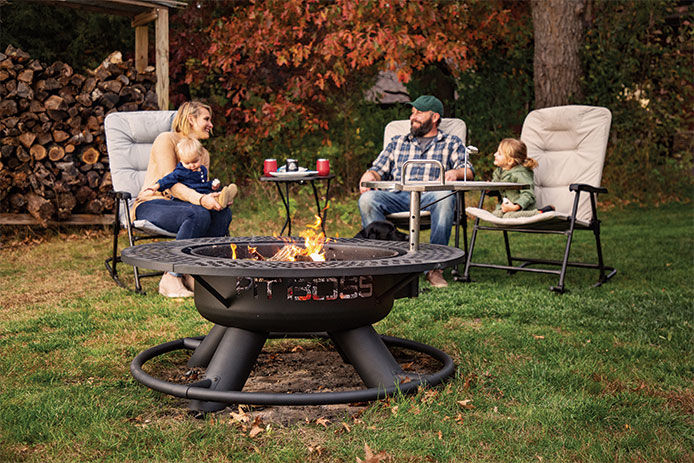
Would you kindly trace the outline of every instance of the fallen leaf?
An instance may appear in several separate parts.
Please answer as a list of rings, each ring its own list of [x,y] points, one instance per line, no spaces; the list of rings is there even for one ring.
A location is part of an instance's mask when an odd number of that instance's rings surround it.
[[[463,424],[463,417],[461,413],[458,413],[457,417],[456,417],[455,421],[460,424]]]
[[[251,427],[251,429],[249,433],[249,437],[253,438],[265,430],[263,423],[260,417],[256,417]]]
[[[416,406],[411,409],[411,414],[415,415],[419,415],[421,412],[421,410],[417,407]]]
[[[342,423],[341,423],[346,432],[349,433],[351,432],[351,428],[350,427],[347,423],[343,421]]]
[[[443,440],[442,432],[440,431],[438,431],[438,438],[439,440]]]
[[[316,423],[323,426],[325,428],[327,428],[330,421],[327,419],[323,417],[319,417],[321,418],[316,419]]]
[[[461,407],[465,409],[474,409],[475,407],[471,404],[472,400],[470,399],[464,399],[466,400],[458,401],[457,400],[457,404]]]
[[[534,335],[532,336],[536,339],[543,339],[546,338],[542,335]]]
[[[468,375],[465,379],[463,387],[464,390],[468,390],[473,385],[476,380],[476,376],[473,372],[472,374]]]
[[[300,345],[298,345],[291,349],[291,352],[297,352],[306,350]]]
[[[413,369],[414,363],[415,362],[407,362],[409,363],[402,364],[401,367],[404,370],[409,370]]]
[[[386,460],[390,456],[384,451],[382,451],[377,454],[374,454],[366,442],[364,445],[365,455],[365,459],[363,460],[356,456],[357,463],[379,463]]]
[[[249,422],[251,418],[251,416],[243,411],[241,407],[239,405],[238,409],[238,413],[232,411],[230,414],[232,418],[232,421],[244,423],[245,422]]]
[[[434,398],[438,395],[438,391],[434,389],[429,389],[424,392],[424,397],[422,398],[422,402],[424,403],[428,403],[432,402]]]

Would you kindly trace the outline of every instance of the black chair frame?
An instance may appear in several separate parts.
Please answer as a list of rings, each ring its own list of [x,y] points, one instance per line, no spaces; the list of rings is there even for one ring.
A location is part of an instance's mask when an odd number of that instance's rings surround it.
[[[461,280],[465,282],[470,282],[470,267],[476,267],[506,270],[511,274],[520,271],[560,275],[557,286],[550,286],[551,290],[560,293],[566,292],[565,283],[565,278],[568,267],[586,268],[599,270],[599,278],[594,287],[599,286],[611,279],[617,272],[613,267],[607,266],[604,263],[600,238],[600,221],[597,217],[596,196],[600,193],[607,193],[607,188],[595,187],[585,184],[571,184],[569,188],[575,195],[571,214],[568,218],[567,227],[560,229],[550,229],[519,227],[501,227],[480,225],[480,219],[476,217],[470,242],[470,247],[467,253],[464,273]],[[555,260],[518,257],[512,256],[510,246],[508,232],[551,234],[564,234],[567,238],[563,260]],[[503,231],[507,261],[508,265],[486,264],[472,261],[478,230]],[[573,235],[575,230],[591,230],[595,237],[598,263],[570,262],[569,258]],[[589,193],[592,213],[592,218],[587,227],[576,222],[576,218],[581,193]],[[560,269],[528,268],[534,264],[560,266]],[[478,208],[483,207],[486,192],[482,191]],[[514,265],[514,261],[520,263],[520,265]]]
[[[111,277],[117,285],[130,291],[134,291],[122,281],[118,273],[117,264],[122,262],[118,249],[118,243],[120,231],[122,226],[120,216],[120,209],[124,208],[126,219],[125,228],[128,236],[129,246],[134,246],[138,241],[161,239],[171,239],[171,237],[164,235],[147,233],[133,226],[128,205],[128,203],[132,196],[129,192],[119,191],[113,193],[115,198],[113,232],[112,255],[105,260],[105,265],[108,272]],[[140,294],[146,294],[142,288],[140,280],[142,278],[160,276],[164,273],[160,271],[154,272],[142,272],[135,266],[133,266],[135,286],[134,292]]]

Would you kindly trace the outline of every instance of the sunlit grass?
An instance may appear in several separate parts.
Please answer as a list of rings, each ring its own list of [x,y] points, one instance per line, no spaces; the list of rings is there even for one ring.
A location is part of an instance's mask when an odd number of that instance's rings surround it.
[[[145,279],[146,296],[138,296],[116,287],[107,275],[103,263],[110,249],[109,232],[73,229],[43,234],[18,230],[3,231],[0,270],[0,461],[133,461],[352,462],[365,458],[365,445],[396,462],[502,461],[537,462],[690,461],[694,452],[693,329],[692,246],[694,210],[688,205],[675,204],[654,209],[626,208],[602,213],[605,260],[620,270],[607,285],[592,289],[596,271],[572,270],[567,279],[568,294],[558,295],[547,290],[556,277],[474,269],[472,284],[452,283],[449,288],[431,291],[422,279],[419,298],[397,300],[391,314],[375,326],[379,332],[429,343],[452,354],[457,366],[455,378],[439,388],[375,403],[356,419],[327,423],[301,422],[288,426],[271,425],[254,438],[227,414],[213,414],[199,421],[186,414],[187,401],[151,391],[131,378],[128,364],[139,351],[165,341],[205,333],[211,325],[199,316],[191,300],[167,300],[156,293],[156,279]],[[260,188],[237,203],[231,232],[235,235],[271,235],[278,232],[285,215],[272,188]],[[326,225],[329,235],[352,236],[361,227],[354,197],[331,204]],[[524,235],[512,241],[525,254],[562,250],[561,244]],[[312,221],[313,197],[305,186],[296,196],[296,230]],[[479,240],[478,258],[503,259],[502,241],[492,236]],[[590,232],[576,239],[575,257],[594,256]]]

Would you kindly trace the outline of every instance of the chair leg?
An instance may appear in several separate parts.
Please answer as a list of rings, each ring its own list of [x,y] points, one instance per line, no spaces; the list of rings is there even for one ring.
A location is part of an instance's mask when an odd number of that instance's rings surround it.
[[[599,278],[598,283],[594,286],[599,286],[608,280],[608,277],[606,276],[604,262],[601,247],[599,222],[593,229],[594,234],[596,242],[597,253],[599,270]]]
[[[550,289],[555,292],[562,293],[566,292],[565,285],[564,286],[566,272],[568,265],[569,257],[573,234],[574,230],[573,223],[570,229],[567,233],[567,242],[566,246],[560,275],[559,280],[559,284],[556,286],[551,286]]]
[[[466,261],[463,275],[460,281],[467,282],[471,282],[470,273],[471,260],[472,258],[474,247],[478,230],[478,227],[480,219],[476,217],[473,227],[473,231],[471,236],[469,248],[466,253]]]
[[[512,266],[512,258],[510,248],[510,244],[509,240],[508,233],[505,229],[503,233],[505,248],[508,266]],[[515,271],[509,270],[508,273],[510,275],[517,273]]]
[[[124,204],[126,215],[126,226],[129,243],[131,247],[135,245],[134,233],[132,229],[130,213],[127,202]],[[137,267],[133,265],[134,276],[135,286],[135,292],[140,294],[144,294],[140,281],[140,277],[139,272]]]
[[[455,212],[456,216],[455,233],[455,246],[460,249],[460,228],[462,225],[463,233],[463,249],[467,255],[467,217],[464,212],[464,208],[465,204],[464,199],[464,192],[458,191],[456,198],[456,205]],[[452,274],[454,281],[462,281],[459,270],[459,264],[456,264],[452,271]]]
[[[463,275],[460,281],[467,282],[471,282],[472,280],[469,273],[471,264],[471,260],[472,256],[480,219],[476,218],[473,225],[473,232],[470,241],[470,245],[466,252],[466,262]],[[478,207],[482,209],[486,192],[482,190],[480,197]],[[465,222],[465,241],[467,241],[467,225]]]

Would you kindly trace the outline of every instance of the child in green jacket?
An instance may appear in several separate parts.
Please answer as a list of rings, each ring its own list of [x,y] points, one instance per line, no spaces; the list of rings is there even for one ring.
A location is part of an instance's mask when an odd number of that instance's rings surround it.
[[[533,170],[539,164],[533,159],[527,157],[527,147],[521,140],[506,138],[501,141],[494,156],[494,165],[498,167],[493,174],[492,182],[508,182],[529,184],[529,187],[519,190],[500,190],[502,200],[492,213],[497,217],[506,218],[528,217],[555,209],[550,205],[538,210],[535,205]]]

